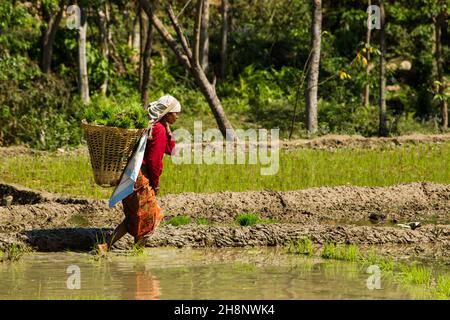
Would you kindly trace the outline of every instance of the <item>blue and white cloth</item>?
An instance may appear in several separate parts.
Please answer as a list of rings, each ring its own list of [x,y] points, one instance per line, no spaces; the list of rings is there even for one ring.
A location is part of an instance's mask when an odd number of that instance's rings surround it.
[[[135,150],[130,159],[119,183],[112,194],[109,200],[109,207],[111,208],[117,203],[125,198],[132,193],[134,189],[134,185],[137,179],[142,163],[147,142],[147,129],[144,133],[140,138],[137,149]]]

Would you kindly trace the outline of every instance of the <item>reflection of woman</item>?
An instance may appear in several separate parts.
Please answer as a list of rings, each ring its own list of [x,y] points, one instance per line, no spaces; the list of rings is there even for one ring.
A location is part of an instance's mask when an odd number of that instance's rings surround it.
[[[135,272],[136,289],[134,293],[134,299],[139,300],[156,300],[160,298],[161,292],[160,283],[158,279],[154,276],[145,272],[139,271]]]
[[[122,200],[125,218],[122,222],[107,239],[106,243],[97,245],[100,253],[105,253],[111,246],[128,232],[133,236],[136,244],[147,234],[154,231],[159,224],[163,217],[158,206],[155,196],[159,191],[159,179],[163,169],[163,158],[164,154],[171,155],[174,149],[175,143],[169,125],[175,122],[181,109],[181,105],[174,97],[167,95],[152,103],[147,108],[150,119],[154,124],[152,129],[152,133],[147,142],[142,165],[136,181],[134,185],[133,193]]]

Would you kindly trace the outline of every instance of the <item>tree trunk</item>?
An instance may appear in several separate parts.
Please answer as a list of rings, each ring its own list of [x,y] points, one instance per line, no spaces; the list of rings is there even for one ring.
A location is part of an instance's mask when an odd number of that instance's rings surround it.
[[[141,34],[142,36],[141,27],[141,12],[140,7],[138,4],[136,11],[136,15],[134,20],[133,21],[132,41],[131,45],[132,49],[136,52],[140,52],[139,51],[141,47]]]
[[[88,75],[87,68],[86,45],[87,18],[85,11],[81,8],[81,18],[79,31],[78,38],[78,57],[79,75],[78,73],[79,79],[79,91],[81,98],[84,103],[89,103],[90,99],[89,94]]]
[[[143,30],[142,25],[142,11],[137,3],[135,11],[135,17],[132,24],[131,48],[133,51],[131,58],[132,63],[139,63],[139,68],[141,67],[141,52],[145,44],[145,38],[146,30]],[[140,82],[142,78],[142,71],[143,70],[139,69]]]
[[[151,54],[153,42],[154,34],[154,28],[147,18],[145,21],[149,24],[147,30],[148,28],[148,34],[146,40],[145,47],[141,53],[142,57],[141,62],[142,60],[142,82],[140,90],[141,92],[141,101],[144,107],[148,104],[148,87],[150,82],[151,60]]]
[[[47,14],[45,11],[43,15],[46,16],[50,15],[47,29],[44,30],[42,36],[42,49],[41,68],[42,73],[48,73],[51,71],[51,67],[52,53],[55,36],[63,15],[64,9],[64,1],[61,1],[59,9],[56,15]],[[45,7],[43,4],[43,8]]]
[[[318,87],[319,69],[320,61],[321,39],[322,10],[321,5],[321,0],[312,0],[313,9],[312,16],[311,39],[311,64],[308,76],[308,85],[306,97],[306,102],[307,124],[308,135],[312,135],[316,133],[318,128],[317,111],[317,97]]]
[[[208,68],[209,42],[209,33],[208,35],[209,29],[209,0],[203,0],[203,7],[201,20],[200,41],[200,60],[203,71],[206,73],[208,72]]]
[[[144,53],[147,41],[147,37],[149,30],[149,25],[150,23],[148,18],[143,10],[142,10],[140,4],[137,9],[137,15],[139,18],[139,27],[140,33],[139,40],[140,40],[138,52],[139,52],[139,88],[142,93],[144,71]]]
[[[438,15],[435,20],[435,57],[437,69],[437,80],[440,84],[439,85],[438,94],[443,96],[445,92],[444,73],[443,65],[442,44],[442,31],[445,27],[446,15],[446,11],[445,0],[439,0],[438,3],[440,10]],[[441,121],[440,125],[442,130],[446,130],[448,126],[448,108],[447,101],[447,99],[440,100],[440,105]]]
[[[370,53],[369,48],[370,50],[371,34],[371,29],[369,24],[367,25],[366,42],[366,47],[365,45],[366,51],[366,57],[367,63],[366,68],[367,82],[365,86],[364,95],[364,104],[367,108],[368,107],[370,103],[370,87],[369,83],[370,63]],[[371,4],[371,0],[368,0],[368,5],[370,8]],[[369,15],[369,20],[371,19]]]
[[[387,136],[386,115],[386,100],[385,96],[386,88],[386,77],[385,73],[386,65],[385,54],[386,56],[385,33],[385,18],[384,1],[380,0],[380,23],[381,27],[380,32],[380,49],[381,53],[380,58],[380,88],[379,109],[380,107],[379,114],[379,136]]]
[[[109,61],[110,52],[109,47],[109,40],[111,36],[110,34],[109,21],[110,21],[108,3],[104,3],[104,8],[99,10],[99,21],[101,41],[100,42],[100,46],[103,57]],[[102,94],[106,94],[108,86],[108,78],[106,75],[101,86],[101,90]]]
[[[226,79],[227,63],[227,55],[228,33],[228,16],[229,4],[229,0],[222,0],[222,8],[221,13],[222,17],[221,38],[221,47],[220,54],[221,60],[220,71],[220,75],[223,80]]]
[[[229,139],[237,140],[237,137],[230,122],[227,118],[216,92],[214,85],[209,82],[203,69],[200,64],[199,58],[200,44],[200,30],[202,21],[202,10],[203,0],[198,0],[197,5],[195,26],[194,27],[194,49],[191,51],[189,44],[179,25],[170,5],[167,10],[172,24],[176,32],[181,48],[177,42],[167,30],[159,18],[155,16],[153,11],[147,0],[139,0],[142,6],[158,32],[175,54],[178,60],[191,74],[196,80],[197,84],[209,105],[219,128],[224,137],[227,137],[227,129]]]

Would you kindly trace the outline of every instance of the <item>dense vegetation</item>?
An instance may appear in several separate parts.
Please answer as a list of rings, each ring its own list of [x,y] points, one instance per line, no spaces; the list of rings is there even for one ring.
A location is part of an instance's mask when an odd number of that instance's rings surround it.
[[[139,33],[138,1],[77,1],[87,14],[86,51],[90,98],[88,107],[78,96],[77,30],[68,28],[65,7],[54,38],[50,69],[46,71],[42,64],[44,35],[63,2],[57,0],[27,1],[6,0],[0,2],[0,145],[25,143],[37,148],[52,149],[66,145],[77,145],[82,141],[81,120],[87,117],[102,122],[102,108],[127,110],[141,105],[140,47],[136,45],[136,27]],[[210,1],[208,78],[217,77],[216,90],[228,117],[235,128],[260,127],[281,129],[281,137],[287,138],[293,128],[292,138],[305,135],[305,64],[310,53],[311,1],[293,0],[262,1],[234,0],[230,2],[226,76],[221,75],[221,1]],[[367,1],[323,1],[322,41],[318,97],[319,134],[338,133],[376,135],[378,131],[379,54],[379,30],[372,30],[371,45],[366,45]],[[436,81],[434,22],[436,7],[441,2],[431,0],[403,1],[385,1],[386,16],[387,104],[388,127],[390,135],[414,132],[438,132],[439,101],[449,97],[438,93]],[[149,101],[154,100],[164,94],[172,94],[180,100],[184,108],[183,115],[175,126],[193,130],[193,120],[204,120],[203,128],[216,126],[208,104],[193,79],[184,69],[158,33],[154,31],[151,55],[151,78],[147,91]],[[192,39],[195,14],[194,0],[182,11],[187,1],[171,1],[188,38]],[[449,60],[449,29],[447,21],[442,33],[442,51],[444,62]],[[169,20],[164,10],[166,1],[160,1],[156,15],[169,26]],[[363,95],[366,84],[370,84],[370,103],[364,106]],[[108,51],[102,45],[105,33],[103,26],[107,27]],[[444,63],[444,77],[447,84],[450,65]],[[102,14],[107,11],[107,25],[102,25]],[[371,50],[371,60],[365,59],[365,50]],[[370,74],[365,73],[367,64],[371,69]]]

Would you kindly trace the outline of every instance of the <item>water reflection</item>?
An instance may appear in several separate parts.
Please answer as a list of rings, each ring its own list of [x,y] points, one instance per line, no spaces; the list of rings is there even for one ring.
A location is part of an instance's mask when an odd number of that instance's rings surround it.
[[[134,274],[134,281],[135,285],[132,291],[134,292],[133,299],[138,300],[158,300],[161,295],[161,289],[159,280],[155,276],[150,273],[146,271],[139,271]]]
[[[289,255],[284,254],[282,250],[274,248],[254,249],[191,249],[160,248],[148,250],[148,256],[142,257],[112,255],[107,259],[96,260],[88,254],[62,253],[36,253],[25,256],[21,262],[0,264],[0,299],[124,299],[141,300],[170,299],[359,299],[407,299],[411,297],[409,293],[396,285],[386,281],[382,282],[382,290],[368,290],[366,286],[367,273],[355,264]],[[69,265],[79,265],[81,272],[81,290],[69,290],[66,285],[68,275],[65,271]]]

